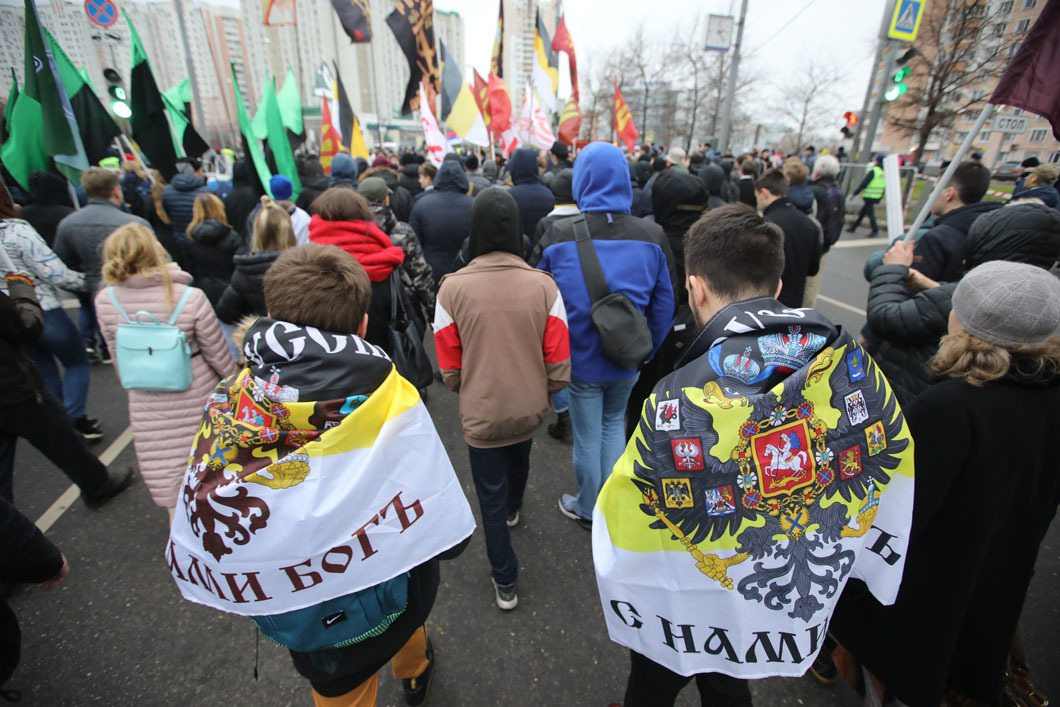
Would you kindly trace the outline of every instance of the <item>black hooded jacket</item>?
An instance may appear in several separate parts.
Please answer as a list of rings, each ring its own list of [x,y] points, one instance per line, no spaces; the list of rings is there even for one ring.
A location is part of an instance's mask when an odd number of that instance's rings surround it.
[[[263,290],[265,274],[279,255],[281,251],[258,251],[250,253],[234,255],[232,259],[234,267],[230,280],[220,298],[215,304],[215,311],[221,322],[235,325],[244,315],[254,315],[265,316],[267,312]]]
[[[462,167],[457,161],[449,160],[441,165],[434,181],[434,188],[417,199],[409,219],[409,224],[420,238],[426,260],[431,267],[435,283],[440,282],[442,276],[453,271],[453,262],[469,232],[469,221],[472,199],[468,194],[469,183]]]
[[[320,175],[302,179],[302,189],[295,203],[297,207],[302,209],[308,213],[312,202],[321,194],[329,188],[329,176],[322,174]]]
[[[982,202],[982,201],[962,206],[938,217],[935,226],[924,235],[916,240],[915,255],[920,257],[916,267],[923,275],[940,282],[952,282],[960,279],[965,269],[964,262],[968,249],[966,236],[974,221],[981,215],[1001,207],[1000,202]]]
[[[701,179],[690,174],[668,169],[661,173],[657,179],[652,194],[654,220],[664,229],[671,248],[677,273],[676,279],[679,289],[675,294],[675,299],[679,304],[685,302],[687,298],[685,287],[685,271],[683,249],[684,236],[690,226],[701,217],[707,207],[708,199],[706,187]]]
[[[46,242],[51,247],[54,241],[59,222],[75,210],[71,204],[70,194],[65,179],[51,172],[40,171],[30,174],[29,184],[32,203],[21,208],[18,216],[29,223]]]
[[[711,209],[725,205],[726,201],[723,197],[723,188],[726,181],[724,172],[720,166],[712,164],[703,168],[700,172],[698,176],[705,184],[708,195],[708,207]]]
[[[555,199],[552,191],[541,183],[538,173],[537,152],[532,149],[520,149],[513,153],[507,166],[514,185],[508,191],[518,204],[523,234],[529,238],[533,236],[538,222],[555,207]]]
[[[260,203],[261,192],[249,161],[245,159],[235,160],[233,167],[233,186],[224,200],[227,223],[240,225],[245,224],[249,215]]]
[[[214,219],[207,219],[193,228],[186,244],[187,256],[198,286],[204,291],[211,304],[216,306],[227,286],[234,270],[233,257],[243,244],[242,237],[227,225]]]
[[[413,198],[418,194],[423,192],[423,188],[419,181],[419,165],[415,163],[402,165],[400,172],[399,179],[399,184],[407,190]]]

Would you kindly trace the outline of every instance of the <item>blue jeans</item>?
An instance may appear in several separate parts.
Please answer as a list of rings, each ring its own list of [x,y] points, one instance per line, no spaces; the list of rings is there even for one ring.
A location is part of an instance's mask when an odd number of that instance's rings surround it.
[[[43,333],[39,339],[23,346],[24,353],[36,364],[47,387],[54,397],[62,401],[71,417],[77,419],[85,416],[85,408],[90,380],[90,363],[83,341],[77,328],[61,308],[45,311]],[[55,359],[62,363],[66,375],[61,376]]]
[[[552,394],[552,399],[554,410],[557,414],[568,411],[569,409],[569,403],[567,390],[566,388],[556,393]]]
[[[507,587],[515,584],[518,574],[518,559],[511,545],[507,514],[521,509],[528,477],[530,453],[533,439],[503,447],[489,448],[469,447],[470,467],[479,502],[488,557],[492,568],[492,576],[498,585]]]
[[[86,347],[90,347],[103,353],[107,352],[106,342],[100,330],[94,304],[94,298],[91,294],[80,293],[76,296],[80,304],[79,325],[80,334]]]
[[[628,398],[639,376],[638,372],[627,378],[615,381],[595,383],[572,380],[568,389],[571,421],[574,441],[573,450],[573,462],[578,490],[575,506],[578,514],[587,519],[591,519],[598,494],[625,448],[624,416]]]

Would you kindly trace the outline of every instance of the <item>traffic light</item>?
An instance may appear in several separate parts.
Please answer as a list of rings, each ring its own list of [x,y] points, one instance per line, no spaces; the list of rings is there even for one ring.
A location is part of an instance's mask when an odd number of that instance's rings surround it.
[[[898,67],[893,76],[893,84],[884,94],[884,99],[889,102],[894,101],[907,92],[908,88],[905,81],[911,73],[911,69],[906,64],[918,53],[916,49],[911,48],[896,59],[896,66]]]
[[[127,94],[122,84],[122,80],[118,72],[110,68],[106,68],[103,72],[104,77],[108,84],[108,93],[110,97],[110,109],[116,116],[123,119],[131,118],[132,112],[128,102]]]
[[[852,111],[848,111],[843,114],[843,117],[847,123],[841,128],[841,134],[845,137],[850,137],[856,124],[857,124],[858,118],[856,113]]]

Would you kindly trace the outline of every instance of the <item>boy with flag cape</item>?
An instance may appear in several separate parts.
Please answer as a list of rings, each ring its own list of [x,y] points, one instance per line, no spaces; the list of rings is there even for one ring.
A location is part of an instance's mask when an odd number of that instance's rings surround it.
[[[408,705],[423,702],[434,662],[425,624],[439,585],[439,560],[459,555],[475,526],[470,508],[429,415],[414,387],[399,375],[384,351],[364,341],[371,290],[368,275],[352,256],[334,247],[309,244],[284,251],[265,276],[264,293],[269,314],[249,327],[243,339],[244,369],[221,383],[210,397],[194,444],[166,554],[170,571],[186,599],[228,612],[253,617],[265,636],[290,649],[296,669],[311,682],[318,705],[336,697],[349,705],[376,695],[378,669],[392,659],[395,676],[403,681]]]
[[[669,705],[694,675],[704,704],[752,705],[747,679],[804,675],[824,642],[830,618],[847,579],[860,579],[881,603],[894,603],[902,577],[913,507],[913,442],[901,409],[884,376],[849,333],[809,308],[789,309],[777,301],[783,264],[783,234],[744,204],[716,208],[693,225],[684,239],[689,303],[700,329],[671,374],[660,381],[643,405],[640,423],[600,494],[593,516],[593,554],[601,600],[611,639],[631,649],[632,663],[624,706]]]

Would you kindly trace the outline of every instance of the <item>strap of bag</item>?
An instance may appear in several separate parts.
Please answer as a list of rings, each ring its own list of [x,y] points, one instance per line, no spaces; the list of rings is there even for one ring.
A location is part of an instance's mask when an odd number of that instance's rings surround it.
[[[188,286],[181,297],[178,301],[174,310],[168,322],[169,325],[174,325],[187,301],[193,288]]]
[[[405,315],[404,309],[400,302],[399,289],[402,283],[398,269],[395,267],[390,276],[390,300],[391,304],[390,311],[390,318],[391,322],[396,322],[404,319]],[[399,320],[399,309],[401,316]]]
[[[581,268],[591,300],[595,303],[610,294],[610,292],[589,232],[584,214],[579,214],[573,218],[573,225],[576,238],[576,242]]]

